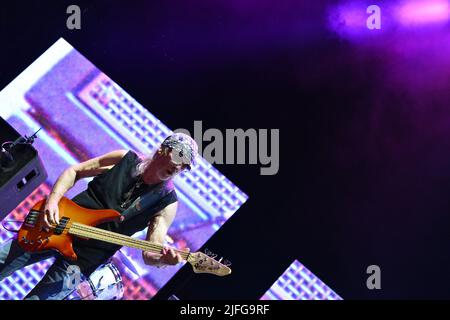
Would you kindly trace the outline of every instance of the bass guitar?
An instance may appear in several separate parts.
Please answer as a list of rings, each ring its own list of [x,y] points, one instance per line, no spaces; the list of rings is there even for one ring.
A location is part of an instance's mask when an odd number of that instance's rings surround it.
[[[73,237],[78,237],[98,240],[110,243],[160,254],[163,248],[163,245],[131,237],[99,228],[94,227],[102,223],[119,219],[120,215],[117,211],[109,209],[99,210],[87,209],[80,206],[66,197],[62,197],[58,205],[60,218],[58,224],[47,230],[43,229],[40,223],[41,217],[44,213],[45,200],[41,200],[34,205],[28,214],[18,233],[18,243],[25,251],[32,252],[36,252],[48,250],[56,250],[62,255],[70,260],[76,260],[77,256],[73,249]],[[192,252],[180,250],[173,248],[184,260],[191,264],[195,273],[207,273],[222,276],[228,275],[232,272],[228,266],[208,255],[201,252]]]

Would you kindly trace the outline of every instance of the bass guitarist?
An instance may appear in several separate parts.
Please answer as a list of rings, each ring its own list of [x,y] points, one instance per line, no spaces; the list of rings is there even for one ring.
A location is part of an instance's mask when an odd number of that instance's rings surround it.
[[[177,197],[171,180],[182,171],[191,168],[198,151],[197,143],[189,136],[181,133],[174,133],[165,139],[153,155],[143,158],[134,152],[126,150],[117,150],[67,168],[59,177],[45,203],[44,212],[41,216],[41,227],[47,230],[60,222],[58,203],[67,191],[81,178],[95,177],[88,185],[87,189],[76,196],[71,200],[82,207],[90,209],[113,209],[121,214],[120,219],[101,224],[98,228],[130,236],[148,227],[147,240],[156,243],[163,244],[166,234],[176,215],[177,205]],[[78,278],[87,277],[101,265],[107,262],[121,246],[91,239],[73,238],[73,248],[78,258],[74,261],[68,260],[54,250],[43,252],[26,252],[19,245],[17,239],[11,239],[0,246],[0,281],[23,267],[54,256],[55,261],[41,280],[24,299],[39,300],[62,300],[72,293],[74,289],[70,284],[69,278],[74,279],[74,270],[79,273]],[[158,267],[179,264],[182,260],[181,256],[171,248],[164,247],[159,255],[145,250],[142,255],[145,264]]]

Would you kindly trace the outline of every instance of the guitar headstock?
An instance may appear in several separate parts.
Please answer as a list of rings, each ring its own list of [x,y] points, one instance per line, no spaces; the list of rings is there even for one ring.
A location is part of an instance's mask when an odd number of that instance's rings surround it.
[[[192,266],[195,273],[208,273],[220,276],[225,276],[230,274],[231,270],[229,267],[230,263],[226,261],[222,262],[222,258],[218,261],[214,259],[217,256],[208,251],[207,250],[206,254],[201,252],[195,252],[190,254],[187,260]]]

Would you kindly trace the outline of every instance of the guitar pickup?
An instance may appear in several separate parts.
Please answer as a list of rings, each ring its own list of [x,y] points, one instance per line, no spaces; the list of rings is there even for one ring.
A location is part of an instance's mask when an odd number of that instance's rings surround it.
[[[63,217],[60,219],[60,223],[55,227],[54,232],[55,235],[61,235],[65,229],[70,219],[66,217]]]

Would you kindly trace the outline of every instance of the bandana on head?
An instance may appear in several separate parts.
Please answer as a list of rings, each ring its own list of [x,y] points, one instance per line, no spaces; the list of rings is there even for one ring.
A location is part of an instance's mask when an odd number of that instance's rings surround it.
[[[164,140],[161,145],[167,147],[171,148],[171,149],[176,151],[174,154],[174,158],[189,166],[189,170],[193,164],[198,152],[198,148],[197,144],[194,139],[192,139],[189,135],[182,133],[173,133]]]

